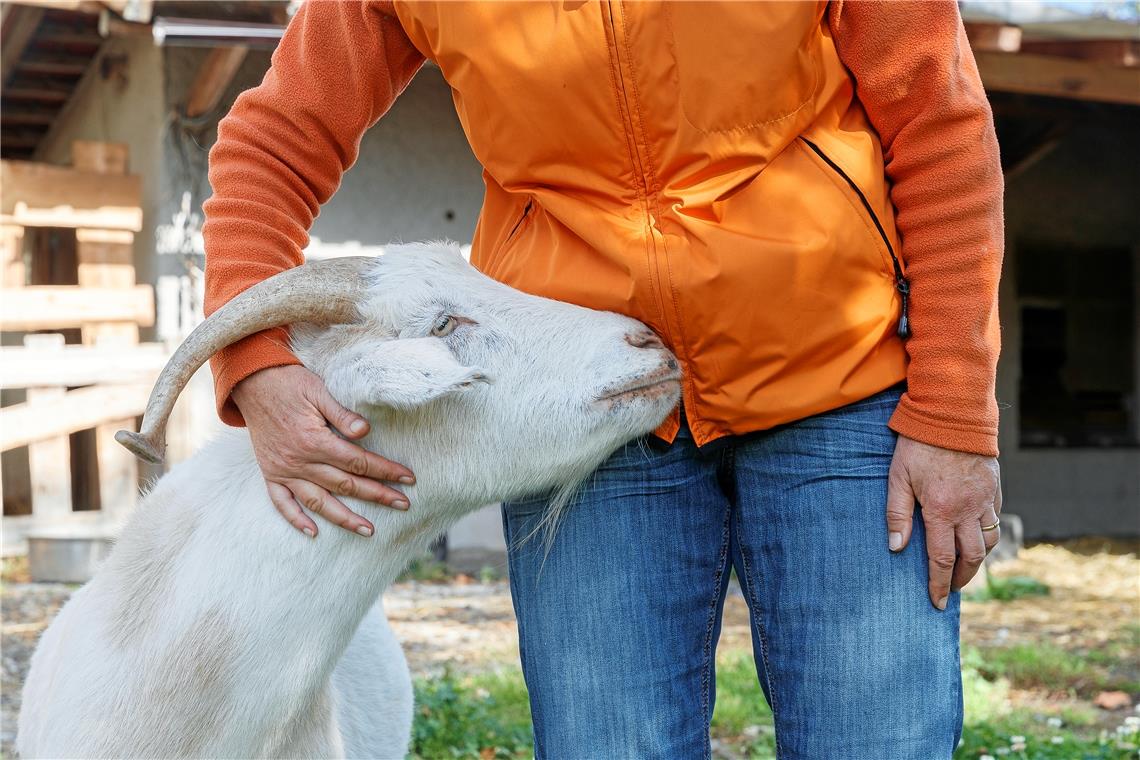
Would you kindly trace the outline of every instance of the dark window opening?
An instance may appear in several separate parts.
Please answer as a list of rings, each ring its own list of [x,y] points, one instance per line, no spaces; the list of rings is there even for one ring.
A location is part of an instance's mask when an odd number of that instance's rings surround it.
[[[1021,447],[1126,447],[1138,445],[1135,294],[1132,253],[1126,249],[1086,249],[1028,245],[1018,247],[1018,298],[1021,326],[1020,437]]]

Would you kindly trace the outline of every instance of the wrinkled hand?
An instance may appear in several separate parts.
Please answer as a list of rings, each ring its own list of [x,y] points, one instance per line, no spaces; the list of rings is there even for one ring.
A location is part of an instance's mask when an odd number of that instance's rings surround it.
[[[375,526],[343,504],[336,496],[350,496],[403,510],[410,507],[406,495],[379,482],[415,483],[410,469],[379,456],[335,434],[332,428],[353,441],[362,437],[369,431],[368,421],[337,403],[318,376],[301,366],[267,368],[250,376],[235,386],[232,397],[244,417],[271,500],[283,517],[304,534],[315,538],[318,527],[300,505],[343,528],[370,537]]]
[[[887,507],[888,545],[891,551],[901,551],[910,541],[915,500],[921,505],[929,565],[929,593],[931,600],[938,609],[945,610],[950,591],[960,589],[974,577],[986,556],[999,541],[1000,529],[981,531],[982,526],[997,524],[1002,502],[999,467],[996,458],[941,448],[899,436],[890,469]]]

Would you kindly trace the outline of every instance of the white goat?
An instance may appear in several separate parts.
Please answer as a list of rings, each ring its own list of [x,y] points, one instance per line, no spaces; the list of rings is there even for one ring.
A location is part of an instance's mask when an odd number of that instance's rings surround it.
[[[402,652],[376,602],[403,567],[459,516],[485,503],[574,486],[622,443],[654,429],[679,400],[678,364],[650,331],[632,319],[523,294],[479,274],[450,246],[412,244],[375,259],[342,259],[308,264],[256,285],[222,308],[188,338],[159,378],[140,434],[119,434],[144,459],[161,460],[166,416],[191,373],[220,348],[268,326],[295,323],[293,349],[344,404],[361,412],[373,424],[364,446],[413,469],[418,484],[404,488],[413,506],[406,514],[350,499],[349,505],[376,524],[373,539],[328,528],[313,542],[288,525],[271,506],[245,430],[230,430],[161,479],[144,500],[96,577],[75,593],[38,643],[24,692],[17,747],[24,758],[63,757],[403,757],[408,747],[412,705],[411,681]]]

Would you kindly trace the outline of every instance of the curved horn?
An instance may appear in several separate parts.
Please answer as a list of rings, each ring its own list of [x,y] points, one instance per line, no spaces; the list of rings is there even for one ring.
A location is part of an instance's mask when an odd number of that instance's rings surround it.
[[[377,263],[373,257],[346,257],[308,263],[275,275],[245,290],[226,303],[195,329],[176,350],[161,372],[150,395],[139,433],[120,429],[115,436],[116,440],[142,460],[155,464],[163,462],[165,448],[165,429],[177,397],[195,372],[217,352],[243,338],[265,329],[297,322],[307,322],[326,325],[351,322],[358,319],[357,303],[366,289],[364,274]]]

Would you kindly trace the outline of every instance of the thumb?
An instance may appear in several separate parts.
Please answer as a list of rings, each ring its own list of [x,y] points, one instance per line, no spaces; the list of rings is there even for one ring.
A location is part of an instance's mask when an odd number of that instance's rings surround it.
[[[318,377],[316,386],[310,396],[310,400],[316,408],[333,427],[344,436],[351,439],[358,439],[367,433],[370,426],[366,419],[343,406],[333,397],[324,384]]]
[[[909,542],[911,535],[915,498],[909,476],[900,468],[892,467],[889,478],[886,511],[889,549],[893,552],[901,551]]]

